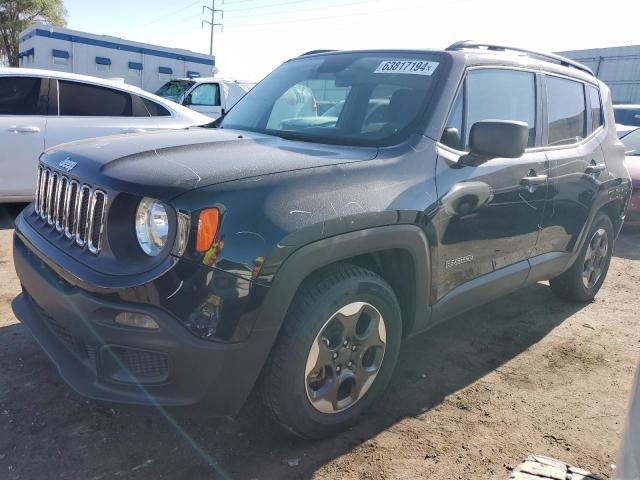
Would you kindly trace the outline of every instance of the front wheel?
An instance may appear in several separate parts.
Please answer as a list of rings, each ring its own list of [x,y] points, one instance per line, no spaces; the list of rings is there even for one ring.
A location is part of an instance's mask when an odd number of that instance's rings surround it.
[[[609,217],[601,212],[596,218],[590,231],[587,240],[574,264],[569,270],[557,277],[550,280],[550,285],[554,293],[563,298],[580,302],[587,302],[592,301],[604,282],[609,268],[613,249],[614,233],[613,226]]]
[[[306,282],[296,297],[261,379],[260,387],[263,400],[273,419],[290,432],[305,438],[318,438],[328,436],[349,426],[383,391],[390,379],[398,356],[401,337],[401,317],[399,304],[391,287],[375,273],[353,265],[338,264],[313,277],[311,282]]]

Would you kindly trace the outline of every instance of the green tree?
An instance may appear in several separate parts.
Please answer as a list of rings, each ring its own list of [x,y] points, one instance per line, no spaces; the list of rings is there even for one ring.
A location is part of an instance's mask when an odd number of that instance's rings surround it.
[[[67,13],[62,0],[0,0],[0,55],[3,55],[11,66],[18,66],[17,58],[19,41],[18,37],[20,32],[32,25],[39,22],[59,26],[67,25],[65,18]]]

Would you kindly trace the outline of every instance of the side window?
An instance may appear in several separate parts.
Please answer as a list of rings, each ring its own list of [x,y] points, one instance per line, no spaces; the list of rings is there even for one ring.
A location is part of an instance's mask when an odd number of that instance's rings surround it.
[[[171,116],[171,114],[168,109],[161,105],[145,98],[142,98],[142,100],[149,113],[152,117]]]
[[[465,149],[468,148],[470,130],[474,123],[484,120],[502,120],[521,121],[527,123],[529,127],[528,147],[535,146],[536,132],[535,128],[536,118],[536,100],[535,77],[534,73],[503,69],[479,69],[470,71],[467,77],[466,84],[467,105],[464,138]]]
[[[42,112],[40,107],[41,87],[42,82],[40,78],[19,77],[2,77],[0,80],[0,115],[40,115]]]
[[[150,117],[150,113],[144,103],[143,98],[137,95],[131,94],[132,102],[132,117]]]
[[[585,138],[586,126],[586,112],[584,87],[582,83],[566,79],[550,76],[546,76],[547,103],[548,139],[548,146],[564,145],[577,142]]]
[[[464,146],[462,141],[463,127],[463,110],[464,86],[460,91],[457,96],[451,113],[442,135],[441,142],[446,145],[457,150],[463,150]]]
[[[171,114],[165,107],[143,97],[131,94],[133,104],[132,108],[133,112],[132,117],[148,117],[171,116]]]
[[[191,92],[190,96],[191,100],[190,104],[196,106],[220,106],[219,84],[204,84],[199,86],[198,86]]]
[[[132,99],[129,93],[113,89],[82,83],[59,80],[59,90],[60,116],[86,116],[109,117],[132,117]]]
[[[590,133],[598,129],[603,123],[603,114],[600,97],[598,89],[590,85],[588,87],[589,92],[590,104]]]

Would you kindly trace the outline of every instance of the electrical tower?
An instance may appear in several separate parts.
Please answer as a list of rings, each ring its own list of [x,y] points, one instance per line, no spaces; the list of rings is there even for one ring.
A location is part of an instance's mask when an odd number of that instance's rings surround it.
[[[209,25],[211,30],[210,37],[210,55],[213,55],[213,50],[214,30],[215,26],[220,26],[223,32],[223,23],[216,23],[216,12],[219,12],[222,20],[224,17],[224,11],[220,9],[215,9],[215,0],[211,0],[211,7],[207,6],[203,6],[203,15],[208,9],[211,13],[211,20],[202,20],[203,28],[205,23]]]

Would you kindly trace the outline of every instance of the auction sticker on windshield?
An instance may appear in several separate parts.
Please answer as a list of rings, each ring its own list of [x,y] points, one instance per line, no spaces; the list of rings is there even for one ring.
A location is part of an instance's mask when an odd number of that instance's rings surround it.
[[[386,61],[382,61],[373,73],[412,74],[431,76],[439,64],[439,62],[432,62],[421,60],[388,60]]]

